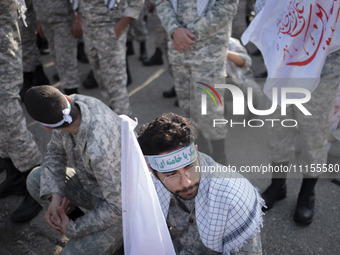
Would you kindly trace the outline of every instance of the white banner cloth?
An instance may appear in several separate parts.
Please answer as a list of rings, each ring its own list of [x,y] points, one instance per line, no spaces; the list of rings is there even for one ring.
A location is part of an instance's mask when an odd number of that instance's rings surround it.
[[[124,253],[127,255],[148,255],[152,254],[163,255],[175,255],[174,249],[164,216],[162,212],[156,191],[143,155],[134,132],[137,123],[125,115],[121,115],[122,121],[121,131],[122,139],[121,182],[122,180],[122,209],[123,223]]]
[[[340,48],[340,27],[338,24],[340,21],[340,0],[267,0],[263,10],[256,16],[242,36],[242,43],[247,44],[250,40],[257,46],[262,53],[268,72],[268,77],[264,89],[266,95],[271,98],[273,87],[299,87],[308,89],[311,93],[317,87],[326,56]]]

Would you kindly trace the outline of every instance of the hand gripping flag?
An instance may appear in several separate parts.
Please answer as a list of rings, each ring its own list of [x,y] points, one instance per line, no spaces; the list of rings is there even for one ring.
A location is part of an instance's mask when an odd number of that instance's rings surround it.
[[[123,224],[124,252],[128,255],[148,255],[152,254],[163,255],[175,255],[175,253],[169,232],[159,202],[150,174],[140,147],[133,131],[137,123],[126,116],[122,115],[122,125],[121,129],[122,137],[122,153],[121,170],[122,192],[122,208]]]
[[[340,48],[340,28],[339,24],[340,20],[340,0],[267,0],[263,9],[255,18],[242,36],[242,43],[247,44],[250,40],[259,48],[262,53],[268,72],[268,77],[264,89],[266,95],[271,98],[273,87],[301,87],[307,89],[311,92],[317,87],[326,56]]]

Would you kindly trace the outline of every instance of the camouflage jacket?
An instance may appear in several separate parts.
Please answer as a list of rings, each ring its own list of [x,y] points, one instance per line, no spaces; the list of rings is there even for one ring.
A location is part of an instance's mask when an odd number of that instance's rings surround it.
[[[70,0],[32,0],[33,2],[33,7],[36,13],[37,18],[39,21],[51,23],[58,22],[62,22],[69,21],[73,19],[73,12],[72,7],[69,1]]]
[[[54,128],[45,156],[41,180],[41,187],[40,196],[44,199],[47,195],[54,194],[65,195],[65,169],[68,163],[75,171],[80,183],[84,189],[91,196],[87,199],[95,201],[94,208],[75,221],[70,220],[67,232],[68,237],[76,237],[86,235],[106,228],[114,224],[121,224],[121,174],[120,170],[121,166],[121,119],[110,108],[100,101],[94,98],[81,95],[74,95],[70,98],[79,106],[81,113],[81,122],[77,136],[68,133]]]
[[[173,32],[178,28],[182,27],[187,29],[195,35],[194,39],[195,43],[182,53],[175,51],[172,47],[171,42],[169,42],[169,55],[170,63],[178,65],[185,64],[191,65],[194,64],[199,64],[201,58],[202,59],[226,54],[227,53],[222,51],[227,49],[228,45],[228,41],[231,33],[231,29],[232,21],[237,10],[238,0],[216,0],[212,6],[208,3],[211,7],[206,9],[200,17],[197,12],[197,0],[177,0],[177,10],[175,10],[169,0],[155,0],[155,4],[158,16],[160,17],[162,23],[168,34],[168,38],[172,38]]]
[[[82,14],[83,21],[85,26],[89,27],[93,26],[95,27],[109,25],[114,24],[123,16],[130,17],[134,19],[138,19],[139,15],[144,3],[144,0],[116,0],[116,6],[110,11],[106,5],[104,0],[80,0],[80,11]]]
[[[154,179],[154,182],[163,213],[167,219],[168,224],[174,245],[177,254],[207,254],[211,255],[220,254],[229,254],[237,251],[258,233],[262,222],[262,201],[256,189],[245,178],[238,174],[233,173],[229,174],[221,174],[201,173],[201,177],[198,192],[195,198],[191,201],[186,201],[179,199],[174,199],[173,195],[162,185],[160,181]],[[199,152],[199,164],[200,169],[221,166],[210,157]],[[261,254],[261,250],[248,254]]]

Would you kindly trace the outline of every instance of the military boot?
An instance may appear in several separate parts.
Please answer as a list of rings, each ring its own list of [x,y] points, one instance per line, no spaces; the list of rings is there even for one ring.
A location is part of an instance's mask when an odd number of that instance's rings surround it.
[[[262,211],[267,211],[271,209],[274,206],[275,202],[284,199],[286,196],[286,173],[282,171],[278,172],[273,172],[271,183],[261,195],[265,202],[266,207],[262,207]],[[280,167],[280,169],[284,166],[288,165],[288,162],[278,163],[274,163],[273,161],[272,165],[275,169],[275,167]]]
[[[143,42],[140,42],[140,55],[139,60],[143,62],[147,60],[147,55],[145,41],[141,41]]]
[[[4,159],[3,160],[3,167],[5,168],[6,174],[6,179],[0,185],[0,198],[2,198],[6,197],[10,195],[24,195],[26,192],[26,181],[22,173],[14,166],[10,158],[6,158]]]
[[[134,53],[133,42],[131,41],[126,41],[126,54],[129,55],[127,56],[134,55]]]
[[[77,45],[77,60],[83,63],[89,63],[88,57],[87,56],[85,52],[84,45],[84,43],[83,42],[79,42]]]
[[[176,93],[174,85],[171,89],[163,92],[163,97],[166,98],[171,98],[176,97]]]
[[[24,96],[27,90],[31,88],[33,86],[34,76],[34,72],[24,72],[23,75],[23,84],[22,88],[19,93],[21,100],[21,102],[24,102]]]
[[[161,49],[157,47],[154,54],[148,59],[144,61],[143,60],[143,65],[145,66],[162,65],[163,63],[162,55],[162,51]]]
[[[37,216],[42,208],[40,204],[30,195],[28,191],[26,191],[25,197],[20,205],[11,215],[11,221],[16,223],[29,221],[30,220]]]
[[[95,78],[93,71],[91,70],[88,74],[86,78],[83,82],[82,84],[84,88],[89,89],[97,88],[98,86],[98,84]]]
[[[50,82],[45,73],[42,65],[38,65],[37,67],[36,65],[36,71],[35,69],[34,75],[33,86],[46,85],[50,85]]]
[[[127,86],[131,84],[132,83],[132,79],[130,71],[129,66],[127,55],[126,56],[126,66],[127,80]]]
[[[306,175],[303,179],[302,185],[300,191],[297,202],[296,210],[295,211],[294,220],[298,223],[303,225],[307,225],[311,223],[313,219],[314,213],[315,196],[314,189],[317,182],[318,178],[306,178]]]
[[[6,170],[5,165],[5,159],[4,159],[0,157],[0,173]]]

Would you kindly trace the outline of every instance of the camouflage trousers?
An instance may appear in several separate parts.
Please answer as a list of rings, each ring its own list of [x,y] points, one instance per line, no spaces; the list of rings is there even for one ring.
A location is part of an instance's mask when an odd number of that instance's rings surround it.
[[[75,255],[86,254],[90,255],[113,254],[123,245],[122,230],[122,225],[120,224],[117,226],[109,226],[105,229],[94,233],[76,238],[70,238],[63,250],[62,255]],[[65,185],[65,197],[69,200],[73,207],[78,206],[86,213],[87,210],[91,210],[96,202],[94,198],[82,187],[75,174],[75,171],[71,168],[66,168]],[[42,205],[42,206],[46,211],[49,205],[49,201],[40,198],[40,179],[42,168],[38,167],[33,170],[29,175],[27,179],[27,188],[32,197]]]
[[[41,65],[42,64],[39,50],[36,43],[36,29],[37,31],[36,22],[36,17],[31,0],[26,0],[27,11],[25,12],[26,18],[27,28],[21,20],[19,22],[20,31],[22,43],[22,50],[23,72],[34,72],[37,65]]]
[[[0,4],[0,89],[0,157],[5,158],[11,158],[12,162],[20,171],[24,172],[41,163],[42,157],[37,145],[33,139],[32,134],[27,130],[26,121],[20,103],[19,92],[21,88],[23,80],[22,67],[22,58],[20,37],[17,16],[17,7],[14,1],[1,1]]]
[[[290,127],[283,127],[280,125],[274,125],[274,127],[269,127],[269,140],[271,161],[278,163],[292,161],[295,156],[295,148],[294,144],[297,136],[299,136],[301,143],[301,153],[298,158],[299,164],[302,165],[306,175],[311,176],[317,176],[319,173],[310,173],[309,168],[304,167],[313,164],[325,164],[327,160],[328,141],[327,141],[331,126],[331,119],[333,112],[333,105],[338,85],[340,80],[332,79],[323,79],[320,83],[316,90],[312,92],[310,101],[304,104],[305,108],[312,114],[311,116],[305,115],[294,105],[287,106],[287,114],[282,117],[280,106],[268,119],[276,119],[281,121],[285,119],[294,119],[298,124],[298,128]]]
[[[83,36],[85,44],[85,48],[88,58],[96,79],[104,97],[108,101],[108,105],[118,114],[122,114],[131,115],[131,109],[126,86],[127,84],[126,61],[126,42],[128,26],[118,39],[115,34],[114,29],[114,24],[101,27],[86,27],[84,24],[83,31]]]
[[[77,46],[77,40],[73,37],[72,32],[72,20],[68,21],[55,23],[41,22],[40,23],[43,31],[48,41],[50,50],[54,59],[60,80],[61,87],[64,89],[71,89],[78,88],[80,84],[80,80],[78,76]]]
[[[141,42],[146,41],[148,38],[148,31],[147,24],[145,18],[145,17],[147,14],[147,10],[145,4],[144,4],[139,16],[138,19],[133,19],[130,24],[130,26],[127,37],[127,40],[130,41],[137,40],[135,41]]]
[[[163,26],[162,25],[161,21],[158,16],[156,12],[154,15],[155,17],[156,27],[156,31],[155,46],[163,50],[163,51],[167,59],[168,45],[168,38],[167,33]]]
[[[202,82],[214,87],[214,84],[225,84],[227,78],[223,77],[216,77],[214,68],[208,69],[201,68],[196,65],[172,65],[175,89],[177,94],[179,105],[184,111],[186,115],[191,117],[196,123],[203,136],[209,140],[216,140],[225,139],[227,132],[226,126],[218,125],[213,128],[213,119],[224,119],[224,107],[222,106],[224,103],[224,91],[221,89],[216,89],[217,93],[218,93],[222,103],[221,105],[215,94],[214,96],[217,101],[217,105],[215,105],[212,99],[208,98],[207,103],[207,114],[202,116],[201,110],[202,94],[205,94],[198,87],[207,88],[197,82]]]

